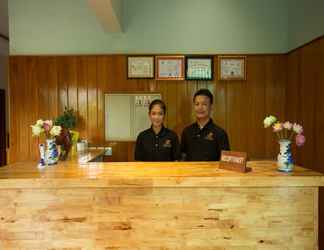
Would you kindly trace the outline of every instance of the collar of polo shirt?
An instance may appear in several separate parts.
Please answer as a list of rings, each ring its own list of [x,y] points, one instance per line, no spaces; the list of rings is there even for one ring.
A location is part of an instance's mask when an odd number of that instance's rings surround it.
[[[156,136],[160,137],[164,135],[166,131],[166,127],[165,129],[164,125],[162,125],[161,129],[158,134],[155,134],[155,133],[152,126],[150,128],[151,134],[152,132],[154,136]]]
[[[194,127],[195,125],[195,129],[198,129],[200,131],[204,130],[205,128],[209,128],[213,123],[213,121],[211,117],[209,120],[205,125],[206,126],[200,127],[201,126],[197,123],[199,122],[195,122]]]

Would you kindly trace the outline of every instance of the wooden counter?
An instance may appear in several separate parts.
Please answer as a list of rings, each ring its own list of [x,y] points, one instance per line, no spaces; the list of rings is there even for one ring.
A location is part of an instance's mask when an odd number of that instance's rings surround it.
[[[324,175],[299,167],[292,174],[278,173],[274,162],[267,161],[249,162],[252,172],[245,174],[218,169],[218,162],[184,162],[150,163],[132,162],[126,163],[84,163],[88,160],[98,155],[100,151],[94,151],[80,159],[75,159],[39,170],[35,162],[19,163],[0,168],[0,249],[11,250],[42,250],[46,249],[57,250],[110,250],[114,249],[141,250],[215,250],[294,249],[317,249],[318,187],[324,185]]]

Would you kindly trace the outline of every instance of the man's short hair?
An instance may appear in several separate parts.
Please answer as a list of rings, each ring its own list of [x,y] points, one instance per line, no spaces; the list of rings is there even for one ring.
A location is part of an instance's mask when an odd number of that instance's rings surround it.
[[[200,89],[194,94],[193,101],[194,103],[195,101],[196,96],[200,96],[200,95],[208,97],[210,101],[210,104],[213,104],[213,94],[207,89]]]

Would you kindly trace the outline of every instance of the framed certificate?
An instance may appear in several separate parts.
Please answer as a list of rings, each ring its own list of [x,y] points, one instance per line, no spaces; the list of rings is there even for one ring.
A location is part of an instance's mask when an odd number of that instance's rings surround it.
[[[246,57],[244,56],[219,56],[218,59],[218,64],[219,70],[218,79],[221,80],[246,80]]]
[[[156,79],[159,80],[184,80],[184,56],[156,56]]]
[[[189,80],[212,80],[213,78],[213,57],[186,57],[186,79]]]
[[[128,56],[127,59],[127,69],[128,75],[126,76],[130,79],[135,78],[154,78],[154,56]]]

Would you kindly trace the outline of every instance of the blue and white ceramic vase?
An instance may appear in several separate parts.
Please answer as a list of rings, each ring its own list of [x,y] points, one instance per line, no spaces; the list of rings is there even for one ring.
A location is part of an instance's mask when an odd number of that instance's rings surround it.
[[[279,141],[280,148],[280,152],[278,155],[277,162],[278,170],[284,172],[292,172],[293,170],[294,165],[293,162],[291,148],[291,141],[286,139],[282,139],[280,140]]]
[[[46,166],[46,157],[45,144],[39,144],[40,159],[39,164],[39,165],[37,166],[42,167]]]
[[[59,158],[59,156],[56,143],[55,144],[55,139],[47,139],[46,142],[46,161],[47,165],[52,165],[57,163]]]

